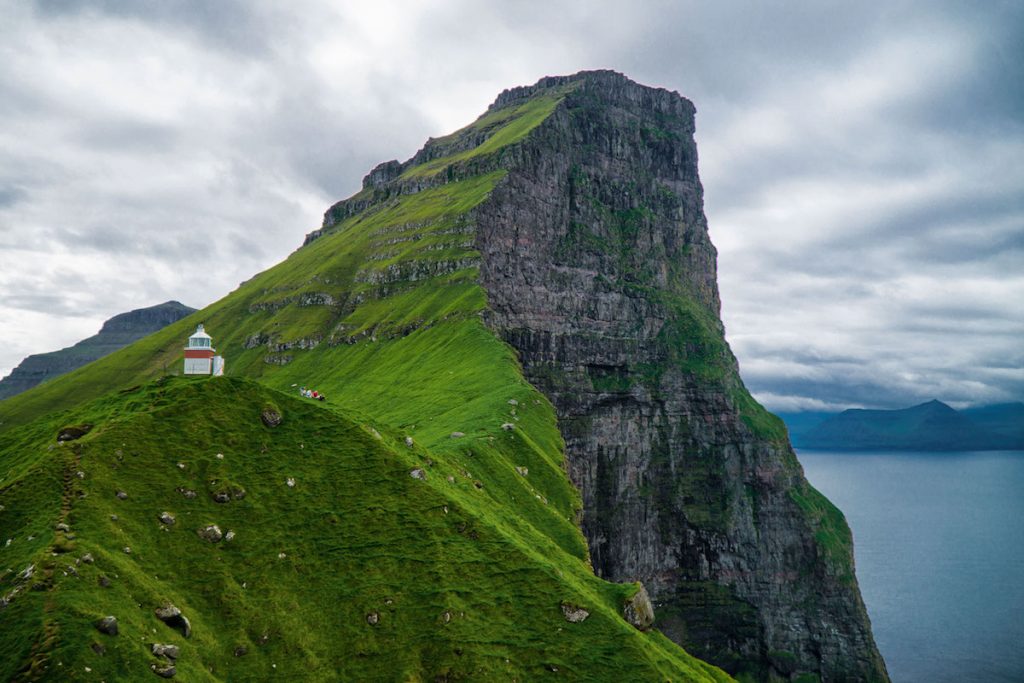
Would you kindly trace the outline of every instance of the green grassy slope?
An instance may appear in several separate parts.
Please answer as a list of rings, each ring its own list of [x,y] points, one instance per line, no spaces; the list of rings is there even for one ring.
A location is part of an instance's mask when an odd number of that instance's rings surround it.
[[[2,614],[0,679],[135,680],[160,661],[149,652],[153,641],[181,646],[178,673],[184,680],[254,680],[276,675],[305,680],[533,679],[555,668],[570,679],[638,675],[645,679],[725,678],[655,633],[642,634],[620,618],[619,609],[634,587],[606,583],[593,576],[585,561],[493,499],[483,466],[467,478],[459,454],[406,446],[401,433],[349,420],[331,408],[242,380],[176,378],[107,397],[64,415],[50,417],[6,435],[23,457],[4,473],[2,534],[13,539],[2,557],[19,572],[33,563],[35,574],[23,582],[4,572],[4,591],[19,588]],[[170,601],[192,621],[190,638],[158,621],[153,611]],[[85,438],[55,447],[54,434],[66,421],[95,425]],[[209,543],[196,533],[209,523],[236,534],[230,542]],[[561,616],[561,602],[587,607],[592,616],[572,625]],[[120,620],[118,636],[99,634],[92,623],[109,613]],[[260,410],[273,404],[285,419],[272,429],[260,422]],[[511,495],[532,499],[529,476],[505,485]],[[236,492],[231,503],[215,503],[210,494],[223,490]],[[163,511],[176,517],[172,525],[160,523]],[[409,476],[418,467],[426,473],[425,481]],[[71,532],[53,530],[62,521]]]
[[[607,583],[593,576],[577,521],[581,501],[563,469],[563,446],[551,404],[525,381],[512,350],[493,336],[479,320],[487,300],[477,281],[473,210],[504,176],[500,171],[390,199],[358,214],[206,309],[104,359],[0,404],[0,596],[11,596],[0,616],[0,677],[136,679],[155,661],[148,643],[169,641],[182,646],[179,674],[186,680],[259,680],[275,674],[319,680],[530,680],[555,673],[580,680],[726,680],[724,674],[690,657],[658,633],[641,633],[621,619],[622,604],[637,588]],[[163,378],[181,367],[182,345],[201,320],[228,364],[226,378]],[[492,154],[514,141],[530,109],[497,122],[478,146],[505,135],[478,154]],[[187,641],[157,620],[152,611],[169,600],[192,620],[194,633]],[[211,545],[195,533],[209,522],[236,532],[234,540]],[[96,425],[84,438],[62,446],[54,440],[62,426],[85,423]],[[103,636],[91,624],[106,613],[119,617],[121,635]],[[282,410],[285,421],[274,430],[261,424],[259,411],[270,403]],[[562,602],[586,607],[592,616],[576,625],[562,616]],[[316,403],[298,395],[299,384],[323,391],[330,400]],[[243,499],[217,504],[213,494],[244,489]],[[159,522],[164,510],[177,517],[173,526]],[[17,578],[28,565],[36,566],[32,578]]]

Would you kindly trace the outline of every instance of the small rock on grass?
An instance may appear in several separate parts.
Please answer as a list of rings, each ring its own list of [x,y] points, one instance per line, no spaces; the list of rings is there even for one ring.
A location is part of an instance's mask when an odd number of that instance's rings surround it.
[[[102,633],[113,636],[118,635],[118,623],[116,617],[112,616],[106,616],[97,621],[95,625],[97,629]]]
[[[153,643],[151,647],[153,655],[160,657],[165,657],[171,659],[177,659],[180,653],[180,649],[177,645],[167,644]]]
[[[160,514],[159,518],[162,523],[167,525],[171,525],[175,524],[176,520],[174,516],[170,513],[165,511]]]
[[[406,446],[411,448],[414,444],[414,442],[411,436],[406,436],[405,438],[405,442]]]
[[[624,604],[623,615],[627,622],[639,630],[644,631],[648,630],[653,626],[655,619],[654,609],[645,587],[641,584],[637,593]]]
[[[282,416],[279,410],[268,406],[262,409],[260,418],[267,427],[273,428],[279,426],[282,421]]]
[[[153,664],[151,666],[152,671],[158,676],[165,678],[173,678],[176,674],[176,668],[173,664],[169,664],[160,666]]]
[[[118,499],[123,500],[127,499],[128,498],[128,494],[124,491],[122,490],[118,490],[115,495]]]
[[[204,527],[197,532],[200,537],[209,542],[216,543],[222,540],[223,534],[219,527],[215,524],[211,524]]]
[[[173,628],[179,629],[186,638],[190,637],[191,633],[191,628],[189,620],[185,617],[177,607],[172,604],[167,604],[155,610],[155,615],[162,621],[169,626]]]
[[[426,479],[426,474],[424,470],[420,468],[415,468],[410,471],[410,476],[415,479],[424,480]]]
[[[379,613],[375,612],[371,612],[366,615],[366,619],[367,623],[371,625],[375,625],[379,623]]]
[[[514,424],[505,422],[501,425],[501,429],[507,431],[514,429]]]
[[[570,603],[562,603],[561,608],[564,616],[567,621],[571,623],[580,623],[590,616],[589,611],[581,607],[569,604]]]

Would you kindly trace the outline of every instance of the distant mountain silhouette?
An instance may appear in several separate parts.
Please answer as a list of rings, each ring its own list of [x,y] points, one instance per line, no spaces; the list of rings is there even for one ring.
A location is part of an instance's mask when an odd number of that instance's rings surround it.
[[[816,426],[808,427],[806,419],[792,415],[786,416],[795,446],[810,449],[845,450],[926,450],[949,451],[1023,448],[1024,441],[1024,403],[1015,403],[977,408],[959,412],[937,399],[901,410],[874,410],[852,409],[822,419]]]
[[[1009,449],[1024,449],[1024,402],[1014,402],[966,409],[960,412],[997,439],[997,447]]]
[[[164,303],[119,314],[106,321],[98,333],[67,348],[28,356],[7,376],[0,380],[0,400],[16,395],[37,385],[80,367],[120,349],[196,311],[174,300]]]

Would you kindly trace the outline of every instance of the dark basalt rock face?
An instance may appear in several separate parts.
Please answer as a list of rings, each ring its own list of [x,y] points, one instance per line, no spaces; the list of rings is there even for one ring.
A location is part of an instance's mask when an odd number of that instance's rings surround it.
[[[6,377],[0,380],[0,400],[25,391],[45,381],[69,372],[122,348],[196,311],[174,300],[161,304],[116,315],[104,323],[99,333],[64,349],[47,353],[35,354],[27,357]]]
[[[477,174],[494,165],[509,172],[475,213],[481,282],[489,295],[488,326],[518,350],[526,376],[551,399],[558,412],[571,476],[584,496],[583,524],[596,573],[611,580],[642,581],[654,601],[658,627],[690,651],[734,673],[745,672],[759,680],[779,680],[809,673],[828,681],[885,681],[888,674],[875,646],[853,571],[852,546],[843,516],[807,484],[780,421],[756,404],[743,386],[720,321],[715,250],[708,235],[697,165],[693,104],[673,92],[641,86],[614,72],[589,72],[504,92],[490,109],[513,106],[557,87],[568,92],[552,114],[523,140],[492,158],[447,168],[447,179]],[[413,162],[436,155],[428,144]],[[346,213],[340,204],[324,223]],[[389,166],[380,176],[394,178],[397,170]]]

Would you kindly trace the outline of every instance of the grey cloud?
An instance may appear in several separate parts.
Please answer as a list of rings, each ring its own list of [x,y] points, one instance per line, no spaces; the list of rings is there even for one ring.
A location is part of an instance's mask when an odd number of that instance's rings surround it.
[[[10,206],[20,201],[26,197],[26,194],[24,190],[18,187],[11,185],[13,186],[0,186],[0,209]]]
[[[265,4],[248,2],[241,0],[219,0],[213,3],[200,0],[180,0],[173,2],[155,0],[35,0],[35,7],[43,18],[64,18],[89,19],[93,16],[133,20],[165,27],[169,30],[184,30],[192,33],[202,42],[247,55],[265,55],[271,51],[270,39],[274,22],[286,22],[285,15],[275,14],[272,22]]]
[[[892,407],[934,397],[965,402],[1021,398],[1020,306],[1024,206],[1019,191],[1024,180],[1012,150],[1023,149],[1024,7],[1011,3],[908,2],[885,5],[807,1],[780,5],[679,2],[568,2],[477,3],[460,0],[388,14],[388,7],[311,2],[292,12],[272,3],[40,0],[28,11],[13,5],[0,37],[16,48],[45,45],[54,61],[20,61],[22,72],[0,66],[0,130],[16,132],[0,155],[0,279],[5,305],[62,316],[108,315],[173,297],[201,307],[293,250],[329,204],[358,189],[361,176],[381,160],[409,157],[426,139],[472,121],[501,89],[584,68],[615,68],[642,82],[677,90],[698,106],[698,139],[712,237],[718,244],[726,326],[748,384],[758,393],[816,403]],[[103,84],[116,102],[68,98],[48,87],[51,68],[63,67],[63,40],[117,74],[132,73],[137,80]],[[122,53],[89,40],[94,31],[109,36],[159,35],[145,55],[173,63],[176,71],[160,89],[161,106],[120,98],[141,76]],[[913,50],[926,45],[930,62]]]

